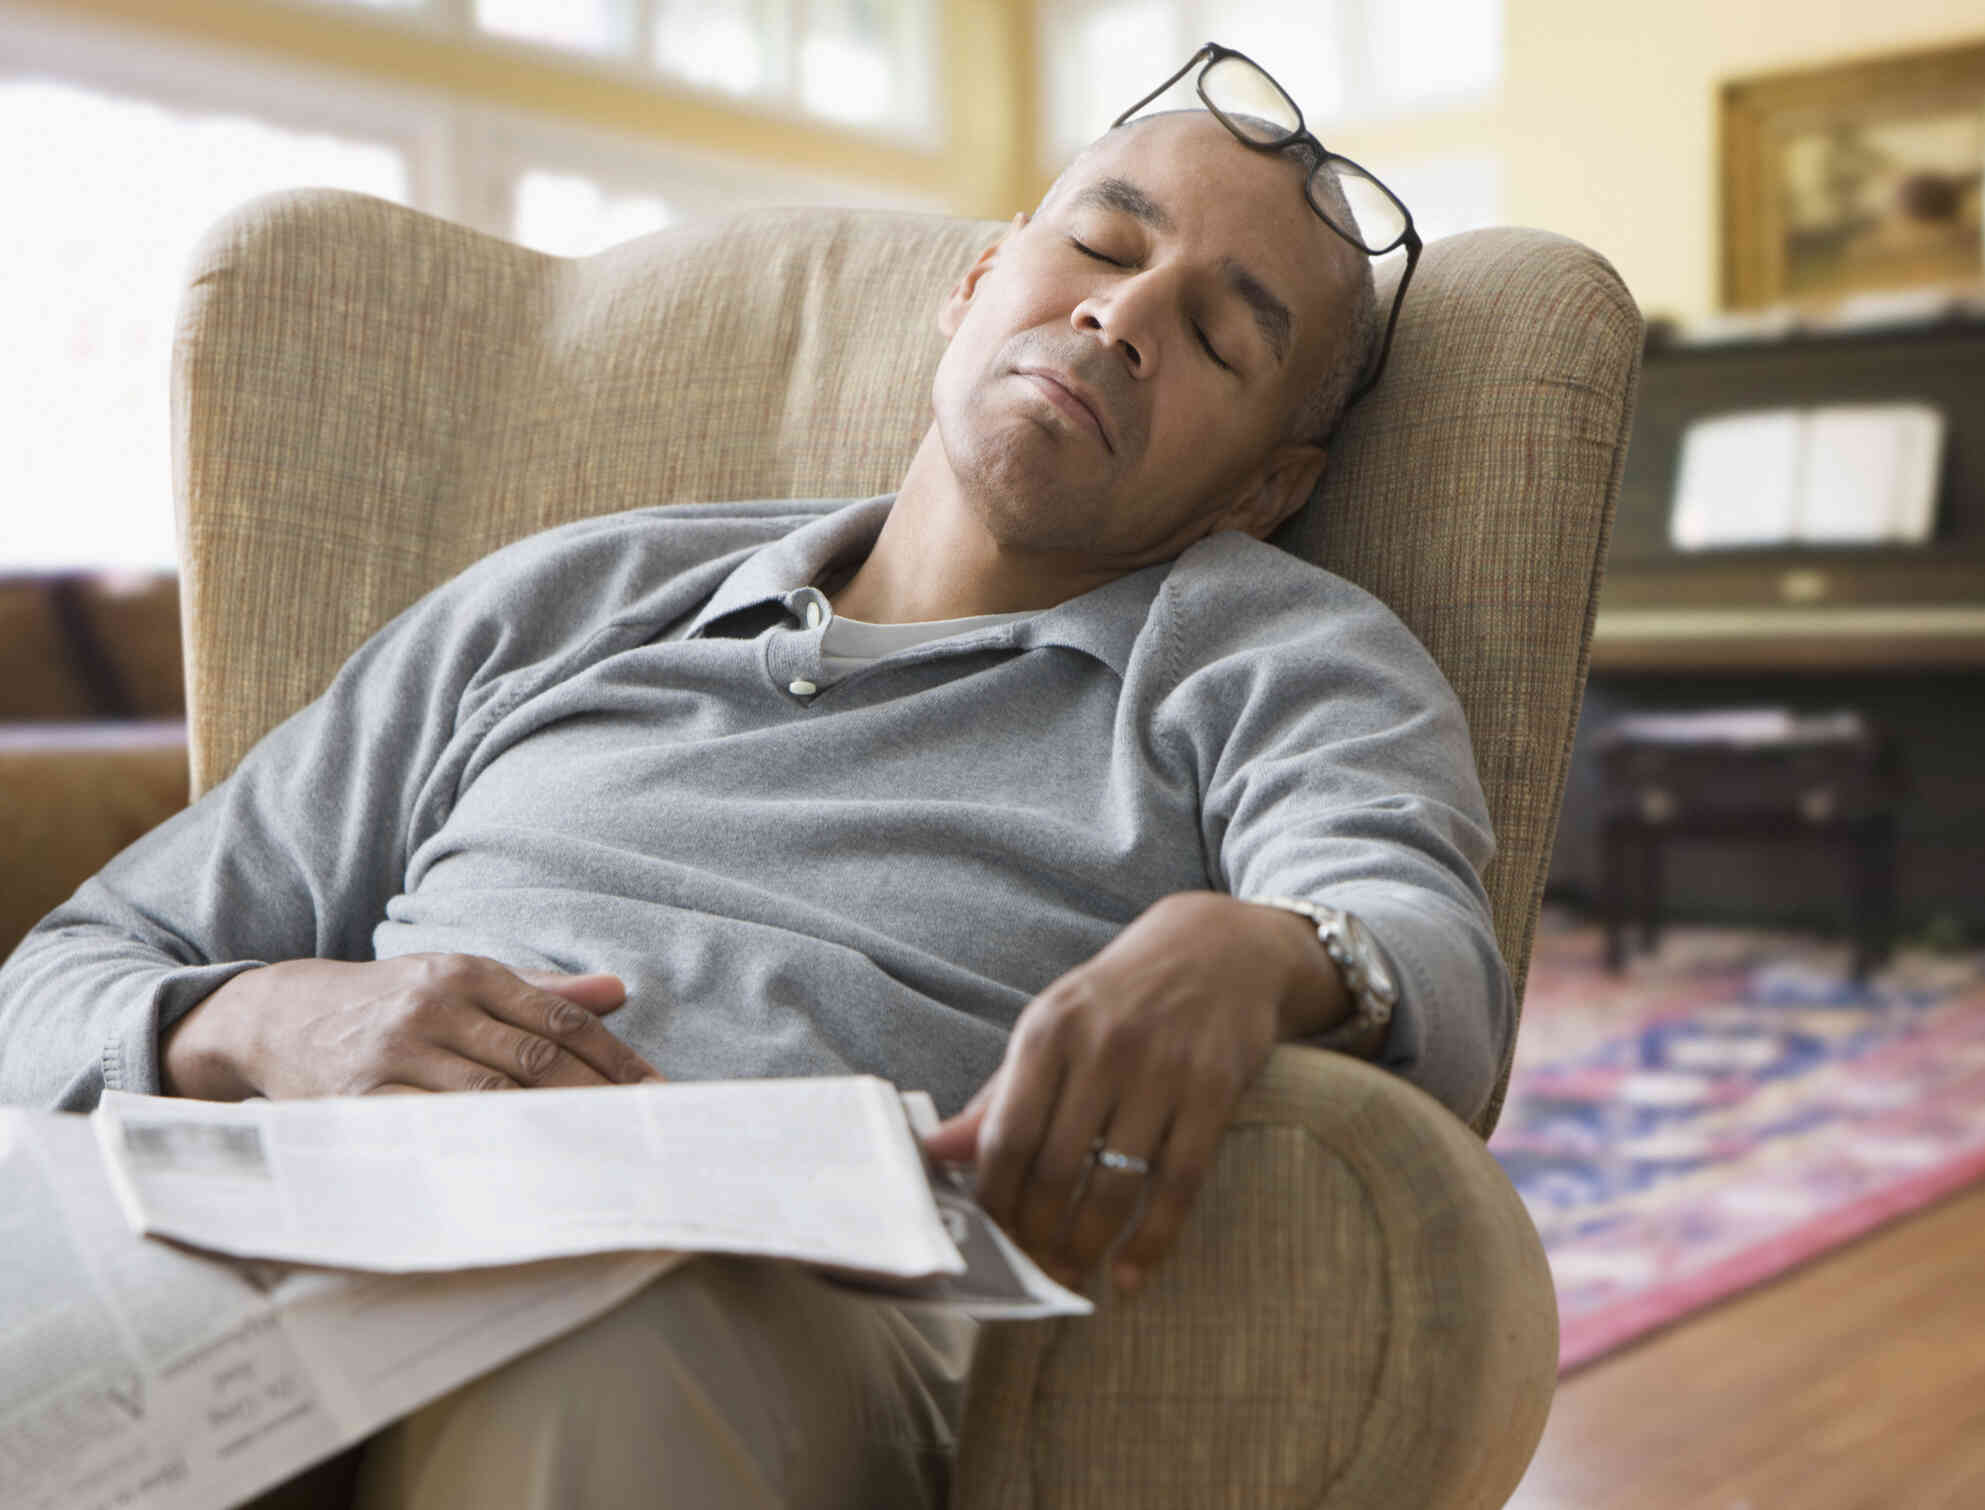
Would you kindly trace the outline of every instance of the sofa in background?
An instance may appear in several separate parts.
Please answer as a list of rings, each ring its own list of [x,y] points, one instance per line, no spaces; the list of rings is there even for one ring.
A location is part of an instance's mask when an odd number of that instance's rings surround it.
[[[189,788],[177,578],[169,572],[0,575],[0,856],[0,957],[11,950],[22,935],[116,853],[187,804]]]

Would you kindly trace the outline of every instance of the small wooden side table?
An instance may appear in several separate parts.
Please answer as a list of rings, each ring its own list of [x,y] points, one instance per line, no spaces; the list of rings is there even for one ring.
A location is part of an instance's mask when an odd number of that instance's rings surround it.
[[[1644,949],[1658,942],[1664,846],[1675,838],[1741,839],[1819,845],[1847,862],[1854,979],[1858,982],[1887,958],[1893,943],[1896,814],[1901,785],[1890,743],[1858,717],[1816,721],[1833,727],[1817,734],[1793,729],[1781,738],[1680,738],[1637,732],[1635,724],[1661,722],[1628,720],[1602,734],[1598,743],[1603,790],[1602,851],[1605,871],[1607,967],[1616,972],[1624,966],[1629,923],[1638,914]]]

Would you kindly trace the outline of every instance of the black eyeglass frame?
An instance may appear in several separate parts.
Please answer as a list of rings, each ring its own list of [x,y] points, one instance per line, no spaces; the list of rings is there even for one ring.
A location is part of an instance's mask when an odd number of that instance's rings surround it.
[[[1332,232],[1368,256],[1382,256],[1403,247],[1407,260],[1398,283],[1378,353],[1370,371],[1346,401],[1347,408],[1368,393],[1382,375],[1406,290],[1412,279],[1423,246],[1409,209],[1384,183],[1352,159],[1328,149],[1307,127],[1300,107],[1277,80],[1255,60],[1238,51],[1210,41],[1202,45],[1182,67],[1113,121],[1111,130],[1120,128],[1199,65],[1195,89],[1202,104],[1241,144],[1263,152],[1279,152],[1296,143],[1307,143],[1317,155],[1317,163],[1304,178],[1304,197],[1314,212]],[[1368,246],[1361,235],[1341,227],[1316,197],[1312,187],[1318,166],[1341,162],[1383,193],[1398,208],[1404,224],[1400,234],[1382,247]],[[1276,138],[1263,138],[1248,134],[1213,101],[1206,91],[1205,78],[1212,68],[1231,57],[1255,69],[1286,103],[1296,122],[1295,128]]]

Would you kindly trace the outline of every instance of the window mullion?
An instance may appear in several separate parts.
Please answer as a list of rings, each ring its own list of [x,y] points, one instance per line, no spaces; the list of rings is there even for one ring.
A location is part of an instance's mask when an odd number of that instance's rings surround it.
[[[416,208],[440,217],[486,230],[477,214],[478,201],[475,178],[476,166],[462,149],[474,134],[465,129],[462,106],[454,103],[434,112],[420,137],[416,173]]]
[[[633,50],[629,60],[633,66],[652,72],[659,69],[659,0],[636,0],[636,12],[634,22]]]
[[[1375,47],[1373,38],[1370,0],[1336,0],[1341,43],[1348,65],[1344,71],[1344,115],[1354,118],[1368,117],[1383,104],[1375,87]]]
[[[425,0],[435,18],[451,33],[462,37],[474,36],[476,29],[472,0]]]
[[[805,0],[771,0],[778,8],[766,29],[778,48],[777,89],[776,97],[781,106],[796,106],[799,99],[799,57],[809,19]]]

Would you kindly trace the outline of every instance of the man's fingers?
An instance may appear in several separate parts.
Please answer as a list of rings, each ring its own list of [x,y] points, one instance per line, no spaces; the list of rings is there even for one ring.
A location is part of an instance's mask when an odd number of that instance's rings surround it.
[[[496,1050],[509,1056],[492,1064],[510,1074],[521,1070],[520,1083],[535,1086],[563,1086],[632,1083],[660,1076],[654,1068],[607,1029],[594,1012],[562,995],[541,990],[499,966],[476,993],[476,1002],[491,1017],[522,1031],[524,1037],[512,1039]],[[534,1038],[550,1046],[549,1053],[526,1040]]]
[[[999,1085],[990,1098],[979,1133],[976,1199],[989,1216],[1017,1238],[1015,1223],[1020,1193],[1040,1145],[1061,1086],[1062,1067],[1042,1046],[1039,1035],[1023,1033],[1017,1034],[997,1077]]]
[[[985,1115],[1001,1074],[997,1071],[954,1117],[941,1121],[924,1139],[924,1148],[931,1157],[943,1162],[968,1165],[976,1163],[978,1146]]]
[[[1231,1106],[1203,1102],[1180,1114],[1147,1179],[1146,1203],[1135,1227],[1113,1259],[1113,1270],[1122,1288],[1135,1288],[1146,1272],[1170,1251],[1213,1164],[1221,1137],[1231,1114]]]
[[[433,1092],[479,1092],[519,1089],[519,1082],[482,1063],[438,1046],[428,1047],[395,1063],[392,1073],[394,1078],[372,1088],[367,1094],[387,1094]]]
[[[1066,1265],[1068,1255],[1065,1239],[1072,1210],[1079,1199],[1086,1206],[1095,1174],[1091,1148],[1111,1113],[1106,1098],[1114,1089],[1100,1083],[1095,1071],[1083,1075],[1072,1068],[1064,1081],[1048,1130],[1036,1148],[1020,1192],[1014,1220],[1008,1229],[1025,1249],[1057,1265]]]
[[[601,1014],[615,1011],[626,1002],[626,987],[619,977],[606,973],[565,974],[560,972],[520,969],[512,972],[520,979],[539,989]]]
[[[1143,1094],[1126,1098],[1111,1117],[1102,1138],[1106,1150],[1146,1161],[1155,1173],[1144,1174],[1097,1163],[1092,1170],[1063,1245],[1064,1261],[1076,1274],[1088,1274],[1131,1222],[1161,1161],[1170,1094],[1139,1081]]]
[[[455,1054],[526,1087],[614,1084],[584,1061],[562,1048],[556,1039],[520,1026],[473,1001],[451,1002],[434,1030],[434,1042]],[[566,1011],[584,1017],[583,1010],[567,1003]]]

